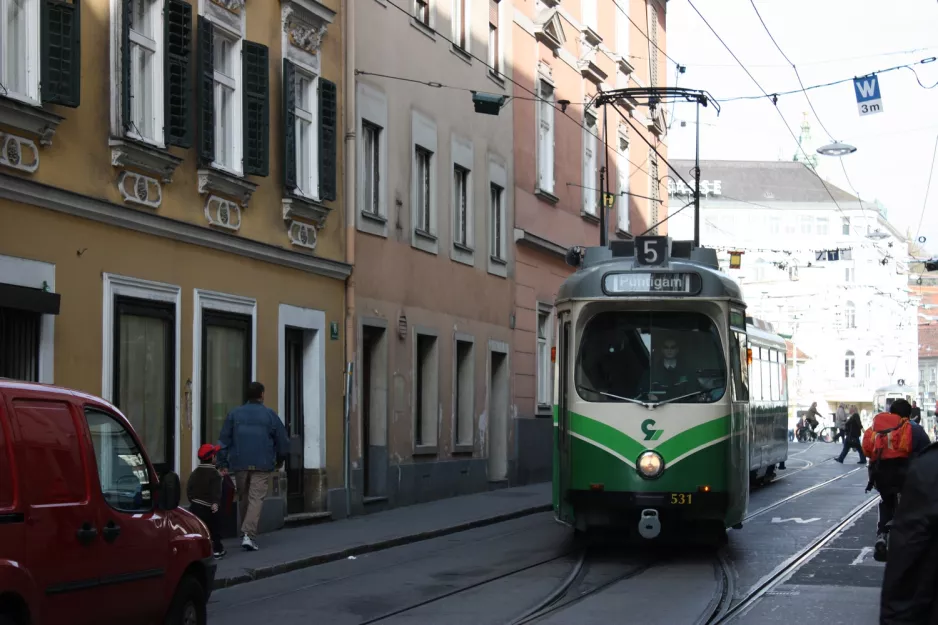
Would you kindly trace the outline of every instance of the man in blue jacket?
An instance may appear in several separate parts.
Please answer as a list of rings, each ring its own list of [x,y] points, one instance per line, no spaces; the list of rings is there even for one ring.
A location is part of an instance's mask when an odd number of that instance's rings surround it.
[[[219,468],[224,472],[234,472],[239,499],[239,512],[241,520],[242,548],[249,551],[257,551],[256,534],[263,503],[267,493],[269,477],[288,453],[289,439],[285,428],[279,416],[272,410],[263,405],[265,387],[259,382],[250,382],[247,391],[247,402],[228,413],[218,440],[222,448],[219,454]]]

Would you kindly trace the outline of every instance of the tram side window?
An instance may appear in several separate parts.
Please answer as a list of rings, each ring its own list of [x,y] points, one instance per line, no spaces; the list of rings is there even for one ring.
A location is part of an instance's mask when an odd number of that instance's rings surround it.
[[[746,335],[741,332],[736,331],[732,331],[732,344],[730,349],[734,380],[735,396],[735,401],[749,401],[751,384],[750,383],[751,377],[748,366],[747,347]]]
[[[575,382],[577,391],[584,400],[595,402],[646,402],[709,403],[717,401],[725,395],[727,373],[722,342],[714,322],[706,314],[690,311],[628,311],[616,310],[600,312],[586,322],[577,351]]]
[[[774,401],[780,401],[779,386],[778,352],[774,350],[769,350],[771,374],[770,378],[772,399]]]
[[[771,365],[770,365],[768,349],[764,348],[760,348],[760,367],[762,375],[761,379],[762,383],[762,399],[769,402],[772,398],[771,387]]]
[[[760,401],[763,399],[761,381],[762,372],[761,361],[759,360],[760,352],[758,347],[752,347],[751,380],[751,399],[755,401]]]

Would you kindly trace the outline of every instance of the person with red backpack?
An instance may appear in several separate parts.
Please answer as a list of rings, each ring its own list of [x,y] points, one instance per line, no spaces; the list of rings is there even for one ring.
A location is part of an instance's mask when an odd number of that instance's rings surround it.
[[[874,559],[883,562],[887,561],[889,528],[898,504],[899,495],[903,487],[910,458],[929,445],[930,441],[921,426],[916,429],[910,419],[912,408],[908,401],[898,398],[892,404],[889,412],[880,413],[875,416],[870,428],[865,431],[862,444],[863,452],[869,460],[869,478],[866,493],[875,487],[880,495],[878,528],[876,541],[874,545]]]

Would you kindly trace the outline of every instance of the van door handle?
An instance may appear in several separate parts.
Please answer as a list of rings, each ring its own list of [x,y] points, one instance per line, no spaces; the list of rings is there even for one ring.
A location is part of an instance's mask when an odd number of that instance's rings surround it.
[[[111,543],[120,535],[121,528],[112,520],[103,528],[102,533],[103,537],[106,542]]]
[[[85,522],[82,526],[76,533],[78,539],[81,544],[86,545],[90,544],[94,540],[97,535],[97,529],[91,526],[90,522]]]

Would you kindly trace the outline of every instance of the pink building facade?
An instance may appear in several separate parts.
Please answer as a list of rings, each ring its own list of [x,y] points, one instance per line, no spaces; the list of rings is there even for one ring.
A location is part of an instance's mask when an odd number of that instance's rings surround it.
[[[609,236],[623,238],[642,233],[667,216],[666,166],[649,147],[650,142],[665,159],[667,155],[664,112],[623,99],[605,112],[587,105],[597,92],[626,87],[664,86],[666,75],[666,4],[664,0],[533,0],[516,4],[512,34],[514,86],[514,244],[515,276],[512,360],[515,453],[513,471],[514,482],[523,483],[550,480],[553,393],[550,357],[555,335],[553,303],[560,284],[573,270],[563,260],[567,248],[599,244],[600,172],[608,163],[609,191],[616,198],[606,217]],[[665,235],[666,223],[651,232]]]

